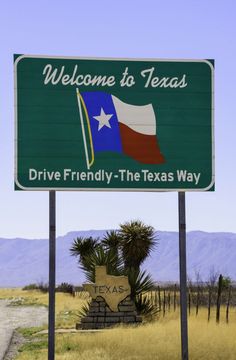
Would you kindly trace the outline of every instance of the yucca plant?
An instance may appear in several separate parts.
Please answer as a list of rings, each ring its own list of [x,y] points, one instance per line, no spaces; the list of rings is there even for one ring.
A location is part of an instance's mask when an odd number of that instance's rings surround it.
[[[120,225],[119,233],[120,239],[120,246],[122,255],[126,269],[134,269],[138,270],[141,265],[150,254],[156,245],[154,229],[152,226],[145,225],[142,221],[138,220],[134,220]]]
[[[135,301],[135,297],[141,294],[141,293],[144,294],[150,291],[154,288],[154,283],[152,279],[150,274],[149,274],[145,271],[135,269],[131,269],[127,271],[127,274],[129,279],[129,283],[131,287],[131,298]]]
[[[155,315],[158,311],[156,306],[152,304],[152,303],[149,297],[148,298],[148,293],[153,289],[155,284],[154,283],[150,275],[145,271],[130,269],[127,274],[128,276],[131,289],[131,298],[134,302],[136,307],[137,313],[140,315],[151,316],[151,317]]]
[[[89,311],[90,304],[91,300],[87,300],[87,302],[86,302],[81,306],[80,310],[78,310],[76,314],[75,314],[79,321],[82,318],[86,317],[88,315]]]
[[[138,313],[154,314],[155,310],[146,294],[153,289],[154,285],[150,275],[144,271],[140,271],[140,266],[149,255],[154,248],[156,244],[153,227],[149,226],[138,220],[134,220],[120,225],[120,229],[116,231],[112,230],[107,232],[102,240],[90,238],[76,238],[70,250],[73,256],[78,256],[80,267],[85,274],[87,282],[95,282],[95,267],[105,265],[107,268],[107,273],[111,275],[124,275],[128,276],[129,281],[131,288],[131,298],[135,303]]]
[[[116,256],[117,262],[117,267],[120,266],[121,262],[120,249],[120,243],[121,239],[119,235],[119,232],[115,230],[110,230],[112,231],[107,231],[101,242],[102,247],[107,251],[112,253],[112,255]],[[114,265],[115,267],[115,262]]]
[[[95,239],[91,237],[85,238],[81,237],[77,237],[74,241],[70,250],[72,256],[78,257],[78,262],[82,264],[83,264],[84,260],[85,257],[89,256],[94,252],[96,248],[99,244],[99,238],[95,238]]]
[[[148,294],[139,294],[135,299],[135,303],[137,311],[138,314],[143,316],[147,319],[150,320],[154,317],[159,313],[159,310],[157,306],[153,304]]]
[[[85,274],[86,278],[87,281],[91,282],[95,282],[95,267],[98,266],[106,266],[107,270],[107,273],[111,275],[116,275],[116,276],[125,274],[124,273],[124,269],[123,265],[122,260],[121,258],[117,258],[117,255],[115,251],[111,250],[105,250],[101,243],[99,246],[97,246],[91,254],[86,256],[83,258],[83,262],[81,262],[81,268]]]

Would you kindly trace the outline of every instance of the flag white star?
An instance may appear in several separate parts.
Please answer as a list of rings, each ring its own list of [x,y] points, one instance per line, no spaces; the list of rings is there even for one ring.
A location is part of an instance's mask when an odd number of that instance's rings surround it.
[[[106,127],[111,128],[111,126],[109,122],[109,121],[114,114],[106,114],[101,106],[101,110],[100,115],[94,116],[92,117],[94,118],[99,122],[98,131],[100,131],[103,127],[104,126],[108,126]]]

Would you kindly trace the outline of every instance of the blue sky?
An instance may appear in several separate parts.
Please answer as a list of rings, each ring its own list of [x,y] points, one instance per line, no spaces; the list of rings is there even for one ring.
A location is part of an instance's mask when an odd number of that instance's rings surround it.
[[[203,0],[131,1],[106,1],[55,0],[34,2],[25,0],[17,1],[9,0],[0,4],[0,40],[1,45],[0,68],[0,199],[0,237],[18,237],[40,238],[48,236],[48,192],[14,192],[14,104],[13,53],[23,54],[134,58],[215,59],[215,119],[216,191],[209,193],[186,193],[187,214],[187,230],[220,231],[236,232],[235,209],[236,192],[235,187],[236,172],[235,157],[236,112],[235,107],[235,88],[236,70],[234,62],[236,50],[235,1]],[[178,230],[177,193],[151,193],[57,192],[57,234],[61,235],[71,230],[78,230],[116,228],[123,222],[131,219],[138,218],[160,230]]]

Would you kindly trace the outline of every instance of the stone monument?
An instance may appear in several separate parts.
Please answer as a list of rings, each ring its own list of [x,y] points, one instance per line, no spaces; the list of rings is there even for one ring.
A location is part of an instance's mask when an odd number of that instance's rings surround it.
[[[126,324],[139,323],[143,322],[141,316],[138,316],[136,311],[134,302],[130,298],[131,290],[127,276],[116,276],[107,274],[106,266],[95,266],[95,283],[83,284],[84,291],[88,291],[92,299],[87,315],[81,319],[81,324],[76,325],[76,329],[101,329],[113,326],[122,323]]]

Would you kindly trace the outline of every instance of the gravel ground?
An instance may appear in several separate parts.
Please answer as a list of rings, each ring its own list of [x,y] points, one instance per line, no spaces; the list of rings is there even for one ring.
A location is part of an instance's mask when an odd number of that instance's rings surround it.
[[[47,323],[48,319],[48,313],[47,308],[43,307],[35,306],[19,306],[9,307],[10,301],[6,300],[0,300],[0,360],[3,360],[5,356],[12,338],[14,344],[14,338],[13,334],[15,329],[21,327],[36,327],[41,326]]]

